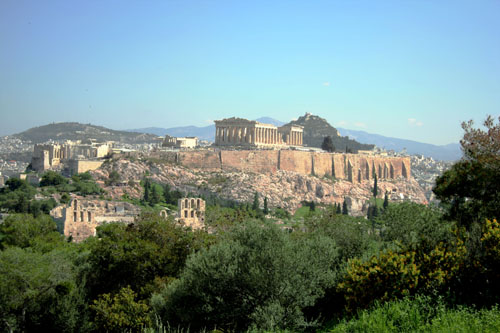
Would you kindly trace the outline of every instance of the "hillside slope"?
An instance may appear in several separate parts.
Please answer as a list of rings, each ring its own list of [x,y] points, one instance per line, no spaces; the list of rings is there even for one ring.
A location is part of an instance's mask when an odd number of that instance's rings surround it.
[[[344,151],[349,149],[356,153],[359,150],[369,150],[373,148],[374,144],[363,144],[349,138],[340,136],[338,130],[329,124],[325,119],[318,116],[307,113],[305,115],[300,117],[296,120],[290,122],[291,125],[299,125],[304,127],[303,139],[304,145],[311,147],[316,147],[320,148],[323,141],[326,136],[330,136],[337,151]]]
[[[122,131],[118,131],[99,126],[88,124],[83,124],[75,122],[64,122],[60,123],[53,123],[46,125],[32,128],[12,136],[25,141],[30,141],[34,143],[41,143],[50,140],[64,141],[65,140],[78,140],[95,139],[98,141],[112,141],[130,143],[141,143],[154,141],[157,137],[156,135],[143,133],[137,133]]]

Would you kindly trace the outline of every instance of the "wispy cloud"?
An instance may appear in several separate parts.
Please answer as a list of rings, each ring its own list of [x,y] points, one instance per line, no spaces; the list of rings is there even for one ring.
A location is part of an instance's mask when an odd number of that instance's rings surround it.
[[[364,123],[360,122],[357,122],[353,124],[357,127],[363,128],[365,128],[368,126]]]
[[[323,86],[330,86],[330,82],[326,81],[327,82],[323,82]]]
[[[408,124],[411,126],[416,126],[418,127],[423,126],[423,122],[420,121],[414,118],[408,118]]]
[[[336,122],[336,125],[339,126],[345,126],[349,123],[347,121],[343,120]]]

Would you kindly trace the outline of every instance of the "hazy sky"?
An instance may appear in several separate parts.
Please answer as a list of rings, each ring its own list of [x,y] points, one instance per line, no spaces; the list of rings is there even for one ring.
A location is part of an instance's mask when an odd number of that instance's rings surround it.
[[[326,118],[332,125],[380,134],[438,144],[457,142],[462,136],[461,121],[472,119],[481,122],[488,114],[500,116],[500,1],[397,0],[393,1],[207,1],[38,1],[0,0],[0,135],[10,134],[50,122],[73,121],[96,124],[116,129],[148,127],[205,126],[215,119],[235,116],[253,119],[266,115],[286,122],[309,112]]]

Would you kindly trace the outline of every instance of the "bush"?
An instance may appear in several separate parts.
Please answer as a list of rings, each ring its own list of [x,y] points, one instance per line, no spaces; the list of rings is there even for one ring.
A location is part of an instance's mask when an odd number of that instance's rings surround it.
[[[256,329],[275,330],[281,328],[302,328],[307,324],[303,314],[303,308],[314,305],[316,300],[324,294],[324,289],[334,284],[337,264],[337,253],[335,245],[330,239],[323,237],[292,239],[290,234],[269,223],[249,221],[232,229],[221,242],[190,257],[179,279],[171,284],[160,294],[153,296],[152,304],[156,312],[165,323],[195,330],[216,328],[231,331],[243,331],[251,327]]]

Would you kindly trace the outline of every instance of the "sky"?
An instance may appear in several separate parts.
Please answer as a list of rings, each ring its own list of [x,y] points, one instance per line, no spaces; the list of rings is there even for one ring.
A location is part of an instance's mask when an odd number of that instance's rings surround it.
[[[460,123],[473,118],[478,125],[489,115],[500,116],[500,1],[421,0],[369,1],[124,1],[49,1],[1,0],[0,5],[0,135],[6,135],[53,122],[74,121],[121,129],[150,127],[205,126],[216,120],[234,116],[251,119],[267,116],[286,122],[308,112],[325,118],[334,126],[435,144],[457,143],[463,134]]]

